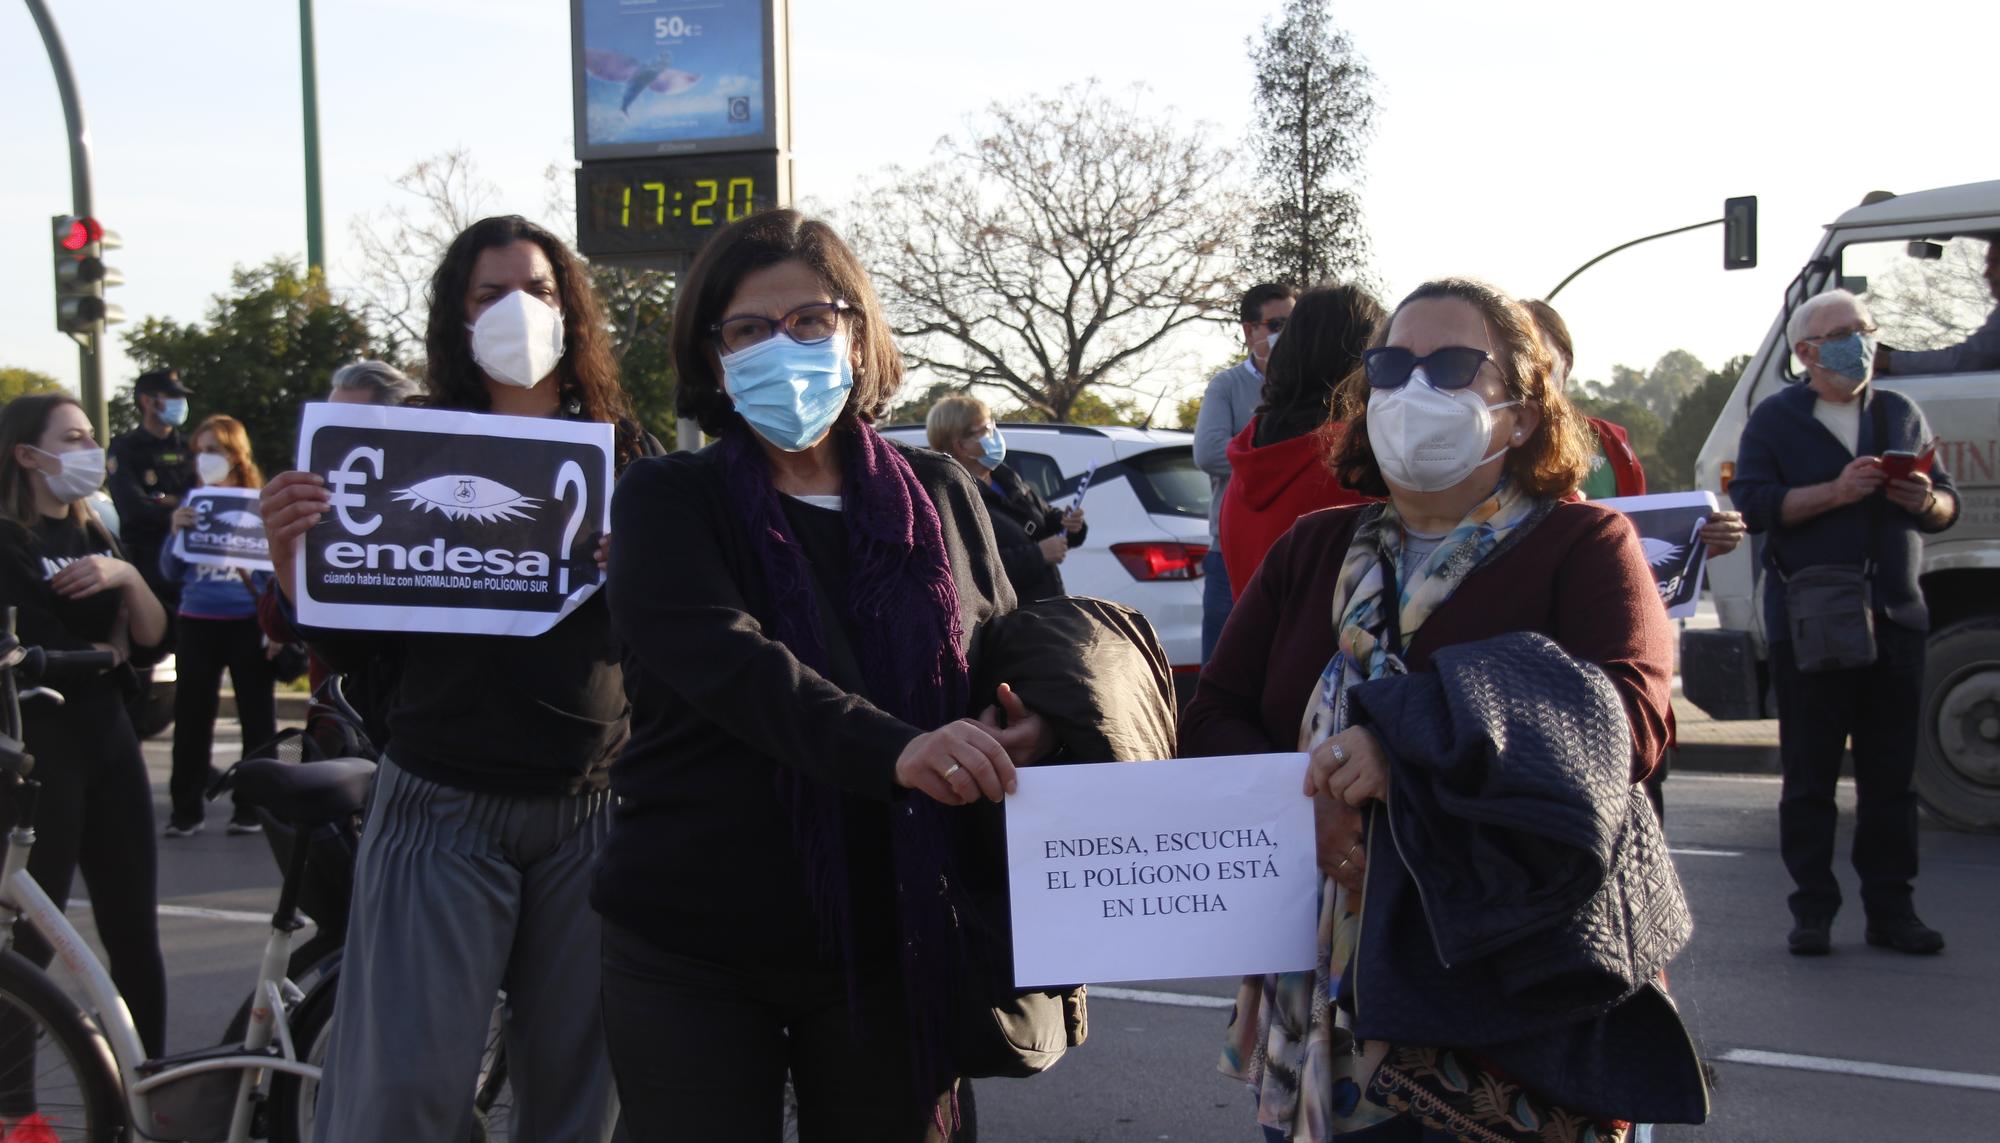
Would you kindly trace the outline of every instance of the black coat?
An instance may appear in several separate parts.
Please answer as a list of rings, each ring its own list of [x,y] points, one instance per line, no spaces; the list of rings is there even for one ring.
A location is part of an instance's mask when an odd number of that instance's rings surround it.
[[[1616,691],[1599,668],[1573,659],[1542,635],[1518,633],[1439,650],[1431,670],[1365,682],[1352,691],[1353,720],[1374,730],[1391,759],[1388,804],[1373,809],[1368,840],[1366,920],[1347,985],[1358,1037],[1395,1043],[1473,1049],[1510,1077],[1573,1111],[1644,1122],[1702,1122],[1708,1107],[1699,1062],[1676,1012],[1657,984],[1659,973],[1689,939],[1691,919],[1658,822],[1645,795],[1629,782],[1631,729]]]
[[[1025,602],[1065,595],[1059,567],[1048,563],[1038,546],[1051,535],[1063,534],[1063,512],[1052,507],[1046,499],[1004,463],[992,471],[991,481],[977,481],[1009,580],[1018,599]],[[1081,545],[1087,536],[1087,527],[1067,537],[1070,549]]]

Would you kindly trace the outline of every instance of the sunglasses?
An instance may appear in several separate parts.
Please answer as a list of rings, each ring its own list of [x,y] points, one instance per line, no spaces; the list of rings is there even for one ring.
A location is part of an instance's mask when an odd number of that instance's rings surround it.
[[[1460,346],[1447,346],[1420,357],[1401,347],[1380,347],[1364,351],[1363,362],[1368,385],[1373,389],[1394,390],[1406,384],[1417,367],[1423,367],[1431,385],[1438,390],[1459,390],[1471,384],[1480,370],[1492,358],[1486,350]]]
[[[1277,316],[1268,319],[1256,320],[1246,323],[1251,325],[1260,326],[1274,334],[1279,333],[1287,326],[1288,316]]]

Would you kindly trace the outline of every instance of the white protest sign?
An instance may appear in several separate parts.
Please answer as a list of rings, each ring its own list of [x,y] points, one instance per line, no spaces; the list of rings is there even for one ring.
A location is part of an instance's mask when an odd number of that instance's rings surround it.
[[[297,466],[326,480],[332,509],[303,539],[295,586],[298,619],[303,625],[349,629],[530,636],[547,631],[596,592],[603,578],[594,555],[609,522],[614,437],[611,424],[426,409],[322,403],[307,406],[301,431]]]
[[[271,571],[273,567],[258,505],[259,491],[248,489],[203,487],[186,492],[182,503],[194,513],[193,525],[174,532],[174,556],[190,564],[256,571]]]
[[[1633,522],[1670,619],[1690,616],[1696,611],[1705,572],[1706,545],[1700,542],[1696,533],[1717,510],[1717,499],[1708,492],[1680,492],[1599,500],[1594,502],[1625,513]]]
[[[1311,968],[1315,959],[1318,889],[1312,803],[1302,792],[1306,754],[1279,754],[1108,764],[1023,767],[1006,809],[1016,986],[1025,988],[1136,980],[1256,974]]]

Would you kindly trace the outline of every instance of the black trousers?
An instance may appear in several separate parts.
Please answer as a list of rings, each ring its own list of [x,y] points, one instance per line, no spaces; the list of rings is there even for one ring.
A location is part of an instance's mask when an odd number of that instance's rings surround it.
[[[140,748],[118,697],[102,695],[55,711],[40,706],[25,716],[27,745],[36,762],[33,777],[42,783],[36,818],[37,841],[26,868],[59,908],[67,906],[76,874],[81,873],[91,902],[91,916],[107,954],[109,973],[125,999],[149,1055],[163,1053],[167,983],[157,927],[157,856],[152,791]],[[0,1033],[0,1115],[6,1114],[6,1094],[22,1090],[23,1055],[4,1046],[18,1042]],[[28,924],[16,925],[16,946],[23,956],[46,968],[53,951]],[[7,799],[3,822],[12,825],[15,806]]]
[[[914,1104],[910,1084],[902,986],[893,965],[863,975],[861,1028],[852,1018],[843,973],[826,968],[747,969],[677,956],[626,928],[604,921],[601,983],[605,1034],[627,1132],[634,1143],[728,1139],[740,1143],[779,1143],[785,1078],[789,1074],[796,1094],[800,1143],[915,1143],[968,1138],[939,1131],[935,1123],[953,1124],[953,1094],[940,1093],[934,1115]]]
[[[1851,739],[1857,800],[1852,862],[1860,877],[1863,907],[1871,917],[1891,917],[1909,909],[1918,863],[1917,801],[1913,786],[1926,636],[1877,617],[1878,661],[1867,667],[1808,674],[1798,671],[1789,641],[1773,645],[1771,655],[1779,709],[1783,787],[1779,811],[1781,853],[1796,886],[1788,902],[1796,917],[1831,917],[1841,904],[1841,891],[1833,871],[1837,811],[1834,797],[1844,749]]]
[[[179,620],[176,659],[175,725],[170,789],[174,818],[181,822],[199,821],[205,816],[204,797],[209,776],[222,673],[226,667],[233,682],[245,753],[267,744],[276,734],[273,670],[265,654],[261,631],[256,618],[221,620],[182,616]]]

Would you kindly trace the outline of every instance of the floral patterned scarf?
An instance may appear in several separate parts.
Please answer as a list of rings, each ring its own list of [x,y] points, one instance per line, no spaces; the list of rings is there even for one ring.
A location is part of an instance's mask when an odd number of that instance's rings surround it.
[[[1400,1113],[1364,1097],[1392,1045],[1355,1040],[1334,1001],[1359,937],[1360,899],[1329,878],[1321,879],[1317,969],[1243,979],[1219,1069],[1247,1083],[1258,1096],[1258,1122],[1268,1143],[1323,1143],[1392,1119]],[[1517,491],[1504,477],[1491,496],[1473,508],[1418,567],[1404,566],[1404,527],[1392,504],[1385,504],[1358,527],[1339,572],[1330,618],[1339,633],[1337,650],[1321,677],[1302,719],[1297,749],[1309,751],[1347,725],[1347,694],[1356,683],[1404,671],[1400,656],[1430,615],[1453,594],[1461,583],[1524,525],[1531,526],[1547,513],[1550,503]],[[1384,565],[1395,568],[1402,647],[1389,647],[1387,637]]]

